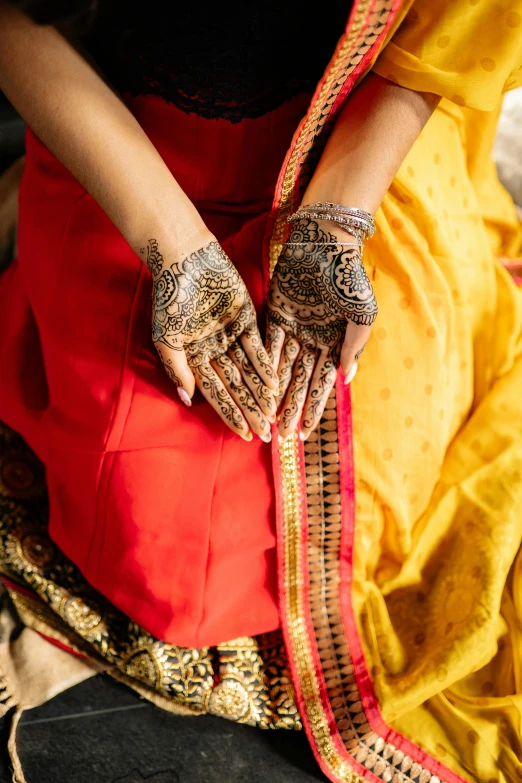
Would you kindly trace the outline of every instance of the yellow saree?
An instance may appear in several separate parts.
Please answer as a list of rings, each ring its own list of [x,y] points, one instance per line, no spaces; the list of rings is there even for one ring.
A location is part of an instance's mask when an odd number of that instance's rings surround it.
[[[26,622],[50,637],[102,663],[110,671],[164,708],[215,714],[268,728],[305,728],[321,768],[334,783],[362,781],[401,783],[511,783],[522,778],[521,672],[522,646],[519,551],[522,534],[522,296],[494,255],[520,255],[521,234],[512,205],[496,180],[489,156],[501,93],[522,83],[522,0],[418,0],[401,4],[393,0],[356,0],[345,32],[288,152],[275,196],[271,232],[267,239],[267,265],[273,270],[286,232],[286,218],[298,203],[333,120],[357,82],[370,68],[408,88],[438,93],[444,98],[403,164],[378,213],[376,234],[364,258],[379,302],[380,314],[350,391],[340,383],[330,399],[319,429],[303,444],[295,438],[273,449],[278,506],[280,601],[286,657],[278,635],[233,641],[216,650],[184,650],[152,638],[102,601],[46,539],[36,462],[11,433],[4,431],[4,463],[19,466],[4,472],[0,565],[7,586]]]

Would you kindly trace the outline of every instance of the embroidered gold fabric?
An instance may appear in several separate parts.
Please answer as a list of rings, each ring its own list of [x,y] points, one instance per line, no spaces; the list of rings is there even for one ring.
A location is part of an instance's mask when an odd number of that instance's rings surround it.
[[[194,714],[208,713],[262,728],[301,729],[301,724],[287,668],[283,642],[279,631],[254,638],[243,637],[215,647],[188,649],[165,643],[153,637],[116,609],[86,583],[78,569],[59,552],[47,534],[47,498],[42,465],[18,435],[0,423],[0,574],[20,586],[21,590],[8,589],[22,619],[26,624],[100,663],[109,673],[125,682],[158,705],[170,710]]]

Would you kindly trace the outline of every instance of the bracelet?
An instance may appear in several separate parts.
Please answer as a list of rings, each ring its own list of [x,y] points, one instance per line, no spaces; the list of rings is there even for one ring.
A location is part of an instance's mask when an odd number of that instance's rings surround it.
[[[331,221],[342,227],[349,227],[358,230],[363,236],[363,238],[372,238],[375,232],[375,225],[369,223],[363,218],[355,216],[334,215],[330,213],[325,213],[307,210],[302,208],[288,218],[288,222],[294,222],[300,219],[308,219],[317,220],[319,219]]]
[[[326,210],[326,211],[333,210],[349,215],[357,216],[365,219],[372,224],[375,222],[373,215],[365,210],[355,207],[347,207],[342,205],[338,205],[328,202],[318,202],[312,205],[301,205],[305,209],[312,209],[321,211]]]
[[[337,205],[327,202],[320,202],[310,205],[303,205],[286,220],[291,223],[301,219],[309,219],[316,220],[320,219],[332,221],[353,235],[359,241],[363,241],[374,236],[375,230],[375,221],[373,216],[369,212],[353,207],[346,207],[342,205]]]
[[[371,238],[375,231],[375,226],[363,219],[358,217],[346,217],[342,215],[325,214],[323,213],[304,210],[297,212],[289,218],[289,222],[293,222],[300,219],[327,220],[335,223],[341,227],[349,227],[360,231],[364,236],[364,238]]]
[[[311,246],[320,246],[327,247],[332,245],[336,247],[340,246],[345,247],[353,247],[362,248],[362,243],[356,243],[334,242],[285,242],[283,246],[291,246],[289,247],[298,246],[302,247]]]

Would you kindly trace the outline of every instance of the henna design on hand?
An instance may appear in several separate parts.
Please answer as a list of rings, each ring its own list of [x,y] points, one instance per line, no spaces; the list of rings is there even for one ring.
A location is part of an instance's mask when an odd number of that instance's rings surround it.
[[[173,366],[172,360],[168,359],[163,359],[163,365],[166,372],[171,381],[178,387],[182,387],[182,382],[179,376],[177,375]]]
[[[336,237],[322,229],[315,220],[303,219],[294,223],[290,236],[279,258],[271,283],[268,301],[268,351],[276,360],[281,355],[279,366],[280,400],[286,395],[284,407],[280,417],[282,434],[292,431],[304,408],[303,427],[308,430],[317,425],[336,377],[344,337],[349,321],[360,327],[370,327],[376,317],[378,310],[374,292],[363,265],[360,248],[340,245]],[[302,349],[301,357],[294,370],[295,350],[294,340]],[[312,380],[310,379],[318,351],[319,356]],[[281,349],[281,329],[285,336]]]
[[[299,417],[305,402],[309,384],[313,373],[316,358],[314,345],[306,345],[303,348],[297,360],[291,383],[285,399],[285,404],[280,417],[280,425],[283,430],[287,430],[291,426],[292,420]]]
[[[185,348],[190,366],[195,366],[221,355],[243,330],[254,316],[253,306],[239,275],[226,255],[217,242],[213,242],[183,260],[168,267],[164,266],[161,253],[148,254],[147,259],[153,258],[151,269],[153,276],[153,341],[176,349]]]
[[[251,376],[256,376],[259,384],[270,383],[277,387],[277,375],[270,362],[259,335],[253,303],[239,274],[219,244],[214,241],[178,262],[169,264],[160,253],[156,239],[152,239],[139,251],[144,257],[153,277],[152,338],[169,376],[180,388],[183,384],[179,376],[176,354],[182,351],[183,359],[194,375],[199,388],[231,429],[246,437],[249,429],[245,419],[249,419],[258,434],[262,435],[269,431],[269,426],[253,395],[243,381],[242,376],[248,367]],[[244,355],[241,372],[226,354],[231,346],[239,346],[239,339],[243,342]],[[219,362],[221,379],[211,365],[212,361]],[[253,382],[251,378],[246,378],[247,384]]]
[[[215,360],[214,365],[232,397],[239,406],[247,421],[258,435],[268,437],[270,430],[270,426],[266,418],[262,413],[253,396],[249,389],[244,385],[239,371],[235,364],[226,354]]]
[[[150,239],[146,248],[140,248],[140,254],[145,255],[146,256],[145,261],[153,276],[158,276],[161,272],[163,265],[163,256],[159,253],[157,240],[153,239]]]
[[[240,431],[245,429],[245,422],[241,413],[233,401],[225,387],[212,367],[208,364],[199,364],[195,370],[195,375],[198,386],[206,398],[215,408],[219,410],[221,416],[229,425],[233,429]]]
[[[277,264],[269,296],[269,321],[286,326],[304,342],[311,339],[318,345],[326,346],[333,345],[336,335],[344,331],[347,319],[359,324],[371,325],[376,318],[378,309],[372,286],[362,263],[361,252],[358,247],[348,248],[338,245],[336,237],[319,228],[317,222],[310,220],[299,220],[294,226],[288,241],[300,245],[295,247],[285,246]]]
[[[240,372],[258,403],[260,408],[270,421],[275,421],[277,407],[274,395],[270,389],[264,384],[259,376],[250,363],[241,345],[236,341],[231,346],[228,353],[234,363]]]
[[[324,355],[319,359],[314,376],[312,387],[309,396],[307,405],[305,408],[302,419],[302,428],[306,431],[311,430],[320,419],[329,394],[335,382],[340,356],[340,344],[331,353]]]

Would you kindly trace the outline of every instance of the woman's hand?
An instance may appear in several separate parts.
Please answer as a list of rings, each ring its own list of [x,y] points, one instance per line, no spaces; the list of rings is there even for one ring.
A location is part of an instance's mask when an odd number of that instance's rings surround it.
[[[332,233],[332,223],[303,220],[296,222],[276,266],[269,291],[268,310],[267,349],[279,377],[279,400],[282,404],[279,428],[280,437],[287,438],[300,424],[300,438],[305,439],[318,424],[337,375],[340,363],[348,383],[355,373],[356,362],[367,341],[378,310],[372,286],[363,267],[360,250],[351,236],[341,230]],[[354,242],[353,248],[343,245]]]
[[[153,341],[168,374],[178,388],[179,396],[186,405],[190,405],[195,384],[232,431],[246,440],[252,440],[250,429],[267,442],[271,439],[270,422],[275,422],[276,406],[274,394],[278,387],[277,377],[259,335],[254,307],[241,277],[218,243],[213,241],[179,262],[169,263],[160,252],[156,240],[152,239],[141,251],[153,276]]]

